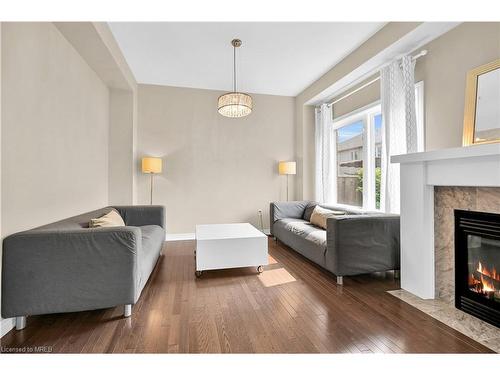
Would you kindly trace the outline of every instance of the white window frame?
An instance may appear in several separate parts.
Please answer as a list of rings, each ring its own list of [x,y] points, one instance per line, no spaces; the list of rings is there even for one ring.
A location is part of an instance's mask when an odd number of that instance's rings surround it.
[[[375,145],[374,122],[374,117],[381,113],[381,106],[380,101],[377,101],[333,120],[331,124],[332,134],[336,142],[335,132],[339,129],[359,121],[363,121],[363,131],[364,135],[363,140],[363,203],[362,208],[368,210],[376,210],[375,191]],[[337,170],[338,162],[335,165],[335,177],[337,180]],[[369,156],[373,154],[373,158]],[[334,198],[337,202],[337,197]]]
[[[417,152],[425,152],[425,112],[424,89],[424,81],[420,81],[415,84],[415,98],[416,114],[417,136]]]
[[[363,209],[377,211],[381,209],[376,209],[375,162],[376,157],[374,127],[373,125],[375,116],[381,113],[381,107],[380,100],[379,100],[339,117],[331,121],[332,136],[336,143],[335,131],[341,127],[349,125],[363,119],[363,131],[365,135],[363,145]],[[415,84],[415,95],[417,138],[418,142],[417,147],[417,152],[421,152],[425,151],[425,112],[424,89],[424,82],[420,81]],[[334,175],[337,180],[337,173],[338,161],[334,166]],[[336,195],[334,203],[338,203]]]

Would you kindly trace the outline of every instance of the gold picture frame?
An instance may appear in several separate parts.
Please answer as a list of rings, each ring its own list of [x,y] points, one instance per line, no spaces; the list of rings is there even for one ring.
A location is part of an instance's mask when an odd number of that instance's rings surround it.
[[[500,58],[491,62],[478,67],[471,70],[467,73],[465,99],[464,114],[463,137],[463,146],[468,146],[476,144],[483,144],[500,142],[500,138],[476,140],[475,133],[477,90],[478,77],[481,75],[500,68]]]

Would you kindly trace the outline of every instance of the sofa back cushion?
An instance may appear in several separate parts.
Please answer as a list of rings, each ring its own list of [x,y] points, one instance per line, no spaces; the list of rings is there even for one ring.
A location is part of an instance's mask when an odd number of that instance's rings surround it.
[[[287,218],[293,218],[300,219],[304,216],[304,211],[309,201],[286,201],[284,202],[271,202],[270,208],[271,224],[279,220]]]
[[[310,220],[311,224],[324,229],[327,229],[327,219],[333,217],[341,215],[345,215],[347,213],[344,211],[335,211],[323,208],[318,205],[314,208],[314,209],[311,215]]]
[[[41,230],[74,230],[89,227],[89,223],[92,218],[96,218],[106,214],[112,209],[110,207],[107,207],[88,212],[75,216],[68,218],[52,223],[44,225],[34,229]]]

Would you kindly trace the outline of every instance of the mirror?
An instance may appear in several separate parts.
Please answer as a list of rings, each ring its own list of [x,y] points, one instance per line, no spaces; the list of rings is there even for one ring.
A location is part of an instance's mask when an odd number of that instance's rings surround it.
[[[500,142],[500,58],[488,64],[481,66],[470,71],[467,76],[465,105],[464,122],[463,145],[465,146],[474,144]]]

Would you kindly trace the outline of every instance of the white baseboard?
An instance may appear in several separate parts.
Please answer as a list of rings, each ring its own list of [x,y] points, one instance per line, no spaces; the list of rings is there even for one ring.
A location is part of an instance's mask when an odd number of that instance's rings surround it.
[[[183,233],[171,234],[167,233],[166,236],[165,241],[176,241],[191,240],[195,240],[195,233]],[[270,229],[266,227],[263,231],[265,235],[270,235]]]
[[[0,338],[2,337],[15,327],[15,319],[13,318],[1,319],[0,317]]]
[[[166,236],[166,241],[177,241],[190,240],[194,240],[195,238],[195,233],[183,233],[171,234],[167,233]]]

